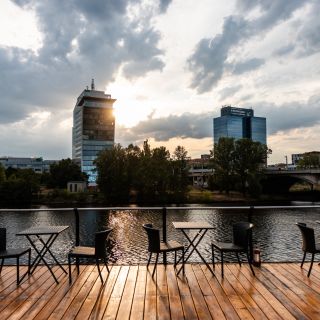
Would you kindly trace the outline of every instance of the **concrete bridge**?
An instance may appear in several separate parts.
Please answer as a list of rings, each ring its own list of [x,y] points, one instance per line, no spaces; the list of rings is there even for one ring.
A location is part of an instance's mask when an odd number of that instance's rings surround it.
[[[288,192],[291,186],[298,182],[305,182],[311,185],[311,190],[313,190],[315,185],[320,185],[320,169],[297,169],[293,170],[274,168],[268,168],[265,172],[266,177],[262,182],[263,187],[265,191],[274,193],[277,192]]]

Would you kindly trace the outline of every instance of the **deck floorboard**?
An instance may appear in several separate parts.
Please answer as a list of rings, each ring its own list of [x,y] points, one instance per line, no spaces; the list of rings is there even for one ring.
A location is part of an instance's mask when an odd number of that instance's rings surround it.
[[[67,276],[58,268],[54,268],[60,284],[56,284],[46,267],[41,265],[33,275],[24,279],[20,286],[16,286],[16,266],[4,266],[0,278],[0,304],[1,320],[10,319],[26,319],[30,320],[43,319],[126,319],[139,320],[162,319],[167,320],[193,319],[283,319],[287,320],[300,319],[320,319],[320,266],[315,263],[310,278],[307,277],[308,263],[301,269],[299,263],[266,263],[255,269],[255,278],[246,264],[240,266],[233,263],[225,263],[225,277],[221,279],[221,269],[218,263],[215,267],[215,277],[204,264],[186,264],[185,274],[181,273],[177,276],[173,265],[158,265],[154,277],[152,277],[153,265],[125,266],[110,266],[110,272],[104,267],[101,272],[105,283],[101,283],[96,267],[92,265],[81,265],[79,276],[73,268],[71,285]],[[27,270],[24,266],[20,271]]]

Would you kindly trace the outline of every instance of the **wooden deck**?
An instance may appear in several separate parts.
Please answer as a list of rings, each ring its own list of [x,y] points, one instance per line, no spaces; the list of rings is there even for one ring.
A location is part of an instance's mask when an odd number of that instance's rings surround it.
[[[301,270],[299,264],[290,263],[282,264],[265,264],[259,269],[255,268],[257,277],[253,277],[247,265],[225,264],[225,279],[220,278],[220,265],[216,266],[216,278],[211,274],[204,265],[186,265],[186,275],[177,277],[172,265],[164,266],[159,264],[154,280],[145,266],[112,266],[109,276],[105,268],[102,273],[107,282],[102,286],[96,269],[93,265],[81,266],[79,278],[73,273],[73,284],[69,287],[68,278],[58,267],[55,271],[61,282],[57,285],[46,268],[41,267],[18,287],[16,285],[16,268],[11,266],[4,267],[0,279],[0,319],[118,319],[122,320],[129,319],[263,319],[320,319],[320,267],[315,263],[310,279],[306,275],[306,269]]]

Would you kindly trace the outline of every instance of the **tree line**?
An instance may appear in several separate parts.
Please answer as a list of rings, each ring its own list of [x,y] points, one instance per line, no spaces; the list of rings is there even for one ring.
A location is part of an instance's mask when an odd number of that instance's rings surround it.
[[[98,175],[97,183],[100,191],[108,202],[115,203],[127,203],[132,199],[139,203],[158,202],[158,203],[175,201],[179,202],[184,200],[188,185],[188,177],[187,152],[183,146],[177,146],[171,157],[169,151],[163,146],[152,148],[146,140],[141,147],[131,144],[126,148],[117,143],[112,149],[102,151],[97,158],[95,162]]]

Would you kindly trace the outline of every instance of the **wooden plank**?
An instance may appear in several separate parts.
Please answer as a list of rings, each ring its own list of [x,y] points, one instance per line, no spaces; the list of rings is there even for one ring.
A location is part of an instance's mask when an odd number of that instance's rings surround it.
[[[47,271],[36,283],[35,281],[36,286],[31,286],[26,290],[24,292],[23,296],[23,300],[19,299],[16,299],[8,306],[1,313],[1,317],[11,319],[21,319],[25,313],[29,312],[29,311],[34,305],[42,302],[46,299],[46,295],[49,290],[53,290],[58,286],[50,273]],[[62,276],[65,275],[60,268],[55,273],[57,279],[61,279]],[[8,315],[12,312],[10,318]]]
[[[121,320],[125,320],[130,318],[131,308],[135,289],[138,271],[138,267],[136,266],[131,266],[130,269],[126,282],[124,290],[121,299],[117,315],[117,319]]]
[[[247,268],[241,268],[241,274],[245,276],[247,280],[251,283],[251,285],[255,287],[265,299],[272,307],[281,317],[282,319],[287,320],[292,320],[296,319],[282,304],[273,293],[268,290],[265,286],[259,274],[259,269],[255,269],[256,276],[254,277],[253,277],[251,272],[252,271]]]
[[[157,274],[157,312],[158,318],[159,320],[164,319],[170,319],[170,311],[168,295],[168,290],[167,283],[165,266],[163,265],[158,265],[156,270]]]
[[[28,311],[28,312],[23,315],[22,319],[26,320],[35,319],[47,319],[50,315],[53,310],[60,304],[62,299],[71,291],[74,290],[74,283],[70,289],[68,277],[67,275],[56,288],[47,293],[46,299],[44,299],[33,305]],[[80,277],[85,269],[81,267],[80,270]],[[85,279],[82,280],[85,281]]]
[[[99,298],[99,297],[102,293],[106,285],[109,285],[109,277],[113,268],[114,267],[109,267],[110,272],[107,271],[106,268],[103,268],[104,272],[102,272],[102,276],[104,280],[104,281],[103,285],[101,282],[100,277],[98,277],[93,286],[90,292],[86,298],[79,311],[76,317],[76,319],[88,319],[93,311]]]
[[[217,263],[215,265],[215,276],[212,275],[210,271],[206,268],[205,274],[206,272],[207,277],[211,277],[211,283],[216,287],[220,286],[223,291],[223,295],[220,291],[220,297],[219,302],[221,306],[225,306],[223,308],[225,314],[227,318],[234,319],[253,319],[252,315],[248,310],[240,297],[239,297],[234,289],[229,282],[227,277],[221,278],[221,265]],[[224,295],[228,298],[225,300],[231,303],[232,309],[229,304],[225,304],[221,299]],[[212,290],[217,294],[214,289]],[[233,312],[236,311],[236,314]]]
[[[125,286],[126,281],[129,271],[129,267],[127,266],[122,266],[116,282],[107,306],[105,310],[105,312],[103,316],[103,319],[109,319],[107,320],[116,319],[117,314],[121,299]]]
[[[156,280],[157,274],[156,272],[153,278],[152,275],[153,265],[151,265],[147,269],[146,276],[147,274],[146,289],[145,306],[144,315],[144,319],[149,320],[156,320],[157,318],[157,291]]]
[[[135,289],[132,303],[132,307],[130,315],[130,319],[133,320],[142,320],[144,317],[144,306],[146,291],[146,266],[139,266],[138,270],[138,274]]]
[[[89,295],[95,283],[98,282],[101,288],[103,285],[100,279],[98,271],[96,266],[95,266],[89,276],[72,301],[69,305],[67,309],[63,314],[62,318],[60,319],[75,319],[79,311],[84,303],[86,299]],[[58,313],[53,312],[50,316],[49,319],[51,320],[60,318],[59,317]],[[104,267],[102,271],[104,274],[103,270],[107,268]]]
[[[192,265],[187,264],[186,266],[185,264],[186,275],[187,277],[190,290],[194,303],[197,314],[199,319],[212,319],[211,315],[204,298],[200,287],[196,277],[191,266]]]
[[[256,272],[262,280],[267,289],[274,294],[277,298],[290,312],[296,319],[309,319],[299,307],[299,303],[300,302],[296,303],[297,297],[285,286],[279,281],[273,273],[266,268],[267,264],[264,264],[262,268]]]
[[[226,319],[226,318],[216,298],[210,285],[209,284],[207,279],[203,271],[199,265],[194,265],[193,268],[194,274],[195,274],[202,292],[203,294],[209,310],[213,319]]]
[[[179,320],[184,319],[184,315],[181,301],[180,296],[175,270],[173,266],[174,265],[168,265],[166,269],[167,281],[168,295],[171,314],[171,319],[174,320]]]
[[[120,266],[112,266],[109,276],[98,297],[91,313],[89,317],[89,319],[102,319],[104,313],[112,292],[121,268]]]
[[[186,276],[181,272],[180,273],[176,278],[180,294],[180,297],[183,309],[185,319],[187,320],[191,320],[198,319],[197,313],[194,304]]]
[[[252,284],[243,274],[243,270],[247,269],[247,266],[242,265],[242,267],[237,266],[233,264],[228,264],[228,268],[232,273],[239,283],[243,288],[247,294],[256,304],[268,319],[277,320],[283,319],[282,318],[279,313],[278,314],[264,297]],[[254,315],[254,319],[258,317]],[[253,274],[252,277],[254,277]]]

